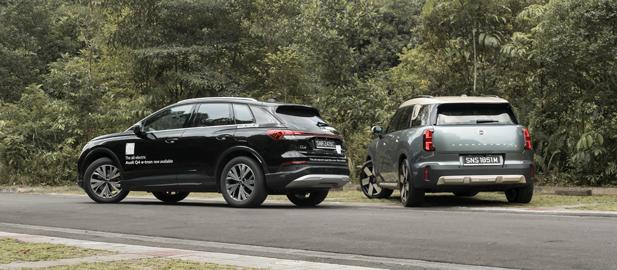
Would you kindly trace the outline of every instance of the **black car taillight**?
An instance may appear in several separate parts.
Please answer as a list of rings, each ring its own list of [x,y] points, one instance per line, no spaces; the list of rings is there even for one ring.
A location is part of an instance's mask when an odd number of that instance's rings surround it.
[[[273,139],[276,140],[282,140],[289,136],[303,135],[306,133],[301,131],[283,130],[269,130],[265,133]]]
[[[423,149],[426,151],[435,151],[435,149],[433,143],[433,131],[428,129],[424,131],[423,136]]]
[[[531,150],[533,149],[532,144],[531,136],[528,128],[523,128],[524,142],[524,149],[527,150]]]

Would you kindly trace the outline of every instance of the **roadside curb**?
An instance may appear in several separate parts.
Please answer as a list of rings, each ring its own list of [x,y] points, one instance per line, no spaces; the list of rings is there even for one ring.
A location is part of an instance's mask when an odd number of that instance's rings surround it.
[[[78,265],[82,263],[92,263],[118,261],[152,258],[159,258],[174,259],[202,263],[209,263],[239,267],[281,270],[303,269],[312,270],[318,269],[365,270],[373,270],[379,268],[374,268],[336,264],[264,257],[214,252],[198,251],[181,249],[146,246],[101,242],[55,237],[5,232],[0,231],[0,238],[11,238],[25,242],[58,244],[83,248],[111,251],[119,253],[115,255],[86,257],[84,258],[64,259],[48,261],[24,262],[20,262],[0,265],[0,269],[45,268],[55,266]]]
[[[47,232],[62,232],[74,235],[84,235],[114,239],[127,239],[140,242],[154,244],[146,246],[119,243],[115,241],[107,242],[97,242],[72,238],[63,238],[38,234],[25,234],[0,231],[0,237],[7,237],[16,238],[25,242],[34,241],[57,244],[71,245],[84,248],[109,250],[124,254],[134,254],[162,258],[177,259],[198,262],[203,262],[242,267],[253,267],[277,270],[305,269],[310,270],[324,269],[359,270],[388,269],[394,268],[413,269],[455,270],[514,270],[509,268],[424,260],[373,256],[354,254],[261,246],[194,240],[117,233],[75,229],[16,224],[0,223],[0,227],[31,229]],[[226,253],[160,247],[180,243],[200,247],[214,247],[231,251],[233,253]],[[271,254],[287,255],[292,258],[299,259],[280,259],[276,258],[250,255],[240,255],[244,251],[252,251],[257,250]],[[353,265],[360,263],[368,263],[375,266],[370,267]],[[254,264],[246,265],[247,260]],[[353,264],[340,264],[336,262],[347,263]],[[330,264],[326,261],[336,261]]]

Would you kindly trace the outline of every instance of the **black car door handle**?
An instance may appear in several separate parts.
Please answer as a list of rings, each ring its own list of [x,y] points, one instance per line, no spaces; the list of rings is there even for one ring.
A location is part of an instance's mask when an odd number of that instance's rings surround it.
[[[222,134],[215,137],[217,138],[215,139],[220,140],[227,140],[227,139],[232,137],[232,135],[230,134]]]
[[[167,144],[168,143],[172,144],[176,142],[179,138],[167,138],[164,140]]]

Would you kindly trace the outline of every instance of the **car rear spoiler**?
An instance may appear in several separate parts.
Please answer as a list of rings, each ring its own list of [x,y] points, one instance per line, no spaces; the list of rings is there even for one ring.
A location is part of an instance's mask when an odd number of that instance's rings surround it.
[[[288,104],[284,105],[281,105],[277,106],[275,111],[278,113],[291,115],[302,116],[316,116],[320,117],[320,115],[319,110],[313,107],[304,105]]]

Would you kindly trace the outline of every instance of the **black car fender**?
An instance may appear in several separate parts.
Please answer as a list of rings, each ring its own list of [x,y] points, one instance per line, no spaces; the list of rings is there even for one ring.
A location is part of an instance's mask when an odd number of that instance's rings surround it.
[[[91,149],[89,151],[83,159],[79,167],[79,177],[83,179],[83,174],[87,166],[93,161],[97,159],[102,157],[106,157],[110,158],[115,162],[122,173],[124,172],[123,168],[119,159],[115,153],[111,150],[103,146],[99,146]]]

